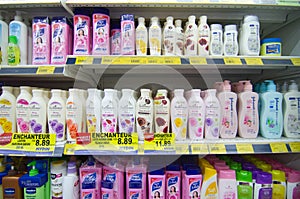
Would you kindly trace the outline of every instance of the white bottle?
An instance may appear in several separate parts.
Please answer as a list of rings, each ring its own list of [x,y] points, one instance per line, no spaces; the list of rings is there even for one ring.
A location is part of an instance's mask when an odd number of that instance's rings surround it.
[[[47,104],[44,99],[43,95],[44,91],[42,90],[32,90],[33,96],[30,102],[29,108],[30,110],[30,132],[33,133],[46,133],[47,115]]]
[[[21,92],[19,96],[17,97],[16,102],[16,112],[17,128],[17,132],[20,133],[27,133],[29,132],[30,124],[30,115],[29,104],[31,100],[32,97],[31,92],[31,88],[27,86],[21,86],[20,88]]]
[[[87,99],[85,90],[81,89],[78,89],[81,102],[82,108],[82,126],[80,131],[82,132],[86,132],[87,128],[86,130],[86,97]]]
[[[50,197],[51,199],[58,198],[63,198],[63,194],[64,178],[65,177],[67,173],[67,169],[65,160],[58,160],[56,161],[52,161],[51,164],[51,171],[50,169],[51,175],[51,179],[49,179],[51,183]],[[73,191],[69,186],[68,192],[69,192]]]
[[[258,17],[253,15],[248,15],[244,17],[242,25],[239,46],[240,44],[240,53],[241,55],[252,56],[259,56],[260,50],[260,25]]]
[[[221,91],[217,93],[217,97],[220,103],[221,111],[221,120],[220,137],[223,138],[234,138],[236,137],[238,124],[237,113],[236,106],[237,108],[237,94],[232,92],[231,93],[231,88],[230,81],[226,80],[224,82],[216,83],[216,87],[219,87],[220,90]]]
[[[66,114],[66,102],[62,96],[62,91],[59,89],[53,89],[51,90],[52,96],[48,103],[48,125],[49,133],[57,134],[56,135],[56,140],[57,142],[61,142],[65,140]]]
[[[203,56],[208,56],[209,54],[210,35],[210,28],[208,24],[207,23],[207,16],[201,16],[198,25],[198,55]]]
[[[122,89],[122,96],[119,102],[118,115],[119,113],[118,120],[119,132],[122,133],[127,133],[131,134],[131,133],[135,132],[135,125],[136,105],[136,101],[134,97],[134,90],[128,89]]]
[[[67,141],[71,143],[75,143],[76,141],[77,133],[81,131],[82,127],[82,116],[83,114],[82,103],[78,89],[69,89],[69,96],[66,103],[66,114],[67,134]]]
[[[179,56],[182,56],[184,52],[184,35],[182,27],[182,20],[175,20],[175,29],[176,33],[175,46],[175,54]]]
[[[172,132],[175,133],[176,139],[177,140],[185,140],[187,136],[187,129],[188,109],[188,104],[185,98],[184,97],[184,89],[175,89],[174,92],[174,97],[171,101],[171,118]]]
[[[0,35],[1,35],[0,40],[0,65],[7,65],[7,56],[8,40],[8,25],[4,20],[2,15],[1,14],[3,12],[0,12]]]
[[[118,103],[116,96],[116,93],[114,89],[105,89],[104,91],[105,95],[102,101],[101,105],[102,113],[101,117],[102,121],[102,132],[107,133],[113,133],[117,132],[117,129]]]
[[[136,109],[136,129],[138,134],[139,140],[151,140],[154,138],[153,127],[153,115],[154,109],[153,104],[153,100],[150,94],[151,93],[150,89],[140,89],[141,95],[137,102]]]
[[[295,81],[292,80],[289,86],[288,93],[287,91],[284,95],[283,102],[284,126],[284,136],[291,138],[300,138],[300,93],[298,90],[298,86]]]
[[[196,24],[195,23],[196,17],[192,15],[188,17],[188,22],[187,27],[185,33],[185,55],[189,56],[193,56],[197,55],[197,50],[198,44],[197,46],[198,38],[198,29]]]
[[[222,199],[229,199],[227,198],[233,199],[237,199],[237,190],[236,171],[232,170],[221,170],[218,172],[218,176],[219,198]]]
[[[169,16],[166,18],[167,22],[164,28],[163,33],[163,49],[164,55],[170,56],[175,55],[175,42],[176,37],[175,26],[173,24],[173,17]]]
[[[206,108],[205,125],[205,138],[208,139],[217,139],[219,138],[220,128],[220,113],[221,115],[220,105],[219,101],[216,96],[216,89],[207,89],[206,91],[207,95],[204,100]]]
[[[211,34],[210,47],[209,49],[210,55],[217,56],[222,56],[223,54],[223,34],[222,25],[220,24],[211,24]]]
[[[192,89],[190,92],[190,96],[188,100],[188,120],[189,138],[192,140],[196,140],[203,139],[204,135],[205,112],[205,106],[204,102],[200,96],[201,90],[199,89]]]
[[[225,56],[237,56],[238,54],[238,34],[237,30],[236,25],[226,25],[225,28],[224,36],[224,40],[223,51]]]
[[[76,162],[68,162],[68,165],[67,174],[63,179],[63,189],[62,194],[63,192],[63,197],[61,198],[72,199],[79,199],[79,178],[77,174]]]
[[[12,35],[17,37],[18,44],[20,51],[20,64],[22,65],[26,65],[27,63],[27,56],[28,48],[27,44],[28,40],[28,32],[26,24],[22,22],[21,12],[20,11],[16,11],[16,16],[15,16],[13,21],[10,22],[9,27],[9,35],[12,36]]]
[[[151,20],[151,25],[149,29],[149,39],[150,55],[161,55],[162,37],[162,31],[160,26],[159,19],[158,17],[152,17]]]
[[[146,29],[145,22],[145,18],[143,17],[139,17],[138,20],[138,25],[136,29],[136,55],[147,55],[148,35],[147,28]]]
[[[16,125],[15,127],[16,121],[16,114],[15,110],[16,106],[16,99],[14,95],[12,93],[13,88],[12,87],[4,86],[2,88],[2,94],[0,97],[0,116],[1,120],[0,129],[0,134],[7,133],[12,133],[16,132]]]
[[[155,133],[169,133],[170,129],[170,100],[169,100],[167,95],[168,93],[168,91],[164,89],[159,89],[161,90],[158,90],[156,95],[154,99],[154,113],[155,129]]]
[[[88,90],[88,97],[86,101],[86,114],[87,132],[90,133],[100,133],[101,131],[101,105],[102,101],[101,94],[96,88],[91,88],[89,89]]]

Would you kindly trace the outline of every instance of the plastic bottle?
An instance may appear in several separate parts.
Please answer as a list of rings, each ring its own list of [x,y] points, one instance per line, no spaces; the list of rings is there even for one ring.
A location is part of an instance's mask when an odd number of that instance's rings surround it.
[[[188,17],[188,22],[187,27],[185,33],[185,55],[189,56],[193,56],[197,55],[197,50],[198,44],[197,46],[198,38],[198,29],[196,24],[195,23],[196,17],[192,15]]]
[[[250,82],[251,81],[240,81],[240,82],[243,86],[243,92],[238,93],[238,123],[239,121],[238,132],[239,136],[243,138],[256,138],[258,134],[259,126],[258,105],[258,94],[254,92],[252,92],[252,86]]]
[[[165,173],[163,169],[158,169],[160,170],[154,170],[149,172],[148,175],[148,198],[157,198],[164,199],[165,197]]]
[[[155,132],[157,133],[161,133],[161,132],[165,133],[169,133],[170,129],[170,100],[169,100],[167,95],[168,93],[168,91],[164,89],[159,89],[154,99],[154,112],[155,128]]]
[[[272,179],[273,183],[272,188],[273,188],[272,197],[274,199],[285,199],[286,197],[286,192],[287,188],[286,181],[285,172],[278,170],[272,170]]]
[[[175,20],[175,30],[176,34],[175,45],[175,55],[182,56],[184,53],[184,35],[182,27],[182,21],[180,20]]]
[[[105,95],[102,101],[101,109],[102,109],[101,117],[102,121],[102,132],[108,133],[112,133],[117,132],[118,112],[118,103],[116,98],[114,94],[114,90],[112,89],[104,89]]]
[[[154,109],[153,104],[153,100],[150,94],[150,89],[140,89],[141,95],[137,102],[136,109],[136,127],[139,139],[140,140],[151,140],[154,138],[153,125],[153,115]]]
[[[88,97],[86,101],[86,112],[87,132],[90,133],[100,133],[101,131],[101,107],[102,99],[100,95],[100,94],[96,88],[89,88],[88,91]]]
[[[51,199],[55,199],[58,198],[63,197],[63,186],[65,182],[64,183],[64,178],[67,174],[67,166],[65,161],[63,160],[59,160],[51,162],[51,190],[50,194]],[[69,191],[71,191],[70,187],[69,186]]]
[[[31,92],[31,88],[27,86],[22,86],[20,87],[21,91],[20,95],[17,97],[16,102],[16,112],[17,128],[17,132],[20,133],[27,133],[29,132],[30,124],[30,115],[29,104],[32,97]]]
[[[0,163],[0,199],[3,199],[3,177],[8,175],[8,171],[7,173],[5,166],[3,164],[3,158],[1,158]]]
[[[150,55],[161,55],[162,37],[162,32],[158,17],[152,17],[151,20],[151,24],[149,28],[149,39]]]
[[[17,44],[20,50],[20,64],[22,65],[26,65],[27,63],[27,56],[28,50],[27,48],[28,32],[26,24],[22,22],[21,12],[20,11],[16,11],[16,16],[15,16],[13,21],[10,22],[9,27],[9,36],[16,36],[17,38]]]
[[[122,55],[134,55],[135,53],[135,28],[134,19],[134,15],[130,14],[125,14],[121,16],[121,51]]]
[[[73,55],[87,55],[91,54],[91,48],[90,42],[92,41],[91,38],[91,26],[90,11],[85,8],[76,8],[74,11],[75,16],[73,18],[74,30],[74,34]]]
[[[73,143],[77,142],[76,141],[77,133],[81,131],[82,127],[82,111],[83,111],[80,97],[77,89],[69,89],[69,96],[66,103],[66,114],[67,134],[67,141]]]
[[[205,128],[204,126],[205,131],[204,135],[206,139],[217,139],[219,138],[220,128],[220,116],[221,112],[220,105],[219,101],[216,96],[216,89],[207,89],[206,92],[207,92],[207,96],[204,100],[205,106]]]
[[[210,28],[207,23],[207,16],[201,16],[198,25],[198,55],[203,56],[207,56],[209,55],[210,33]]]
[[[251,56],[259,56],[260,50],[260,24],[257,16],[251,15],[246,15],[248,16],[244,16],[243,22],[241,27],[241,33],[239,38],[240,54],[240,55]]]
[[[34,65],[41,65],[50,64],[51,56],[51,52],[50,54],[51,49],[51,45],[50,41],[51,35],[51,28],[49,24],[49,18],[47,17],[34,17],[32,26],[33,42],[32,63]]]
[[[135,125],[136,105],[136,101],[133,95],[134,94],[134,90],[128,89],[122,89],[122,96],[119,102],[118,112],[119,116],[118,115],[119,131],[121,133],[127,133],[131,134],[131,133],[135,132]]]
[[[290,83],[289,87],[288,92],[285,93],[283,99],[283,109],[284,121],[283,125],[284,129],[284,136],[291,138],[300,138],[300,124],[300,103],[299,105],[300,97],[300,93],[298,90],[298,86],[293,79]]]
[[[188,110],[188,104],[186,100],[183,95],[184,94],[184,90],[182,89],[175,89],[174,92],[174,96],[172,100],[171,101],[171,118],[172,132],[176,134],[175,135],[176,140],[185,140],[187,136],[187,130]]]
[[[300,198],[300,185],[299,187],[300,179],[300,172],[298,171],[290,171],[289,173],[288,171],[287,182],[287,199],[295,199]]]
[[[121,32],[120,23],[114,23],[112,24],[111,33],[111,55],[121,55]]]
[[[272,185],[272,174],[265,172],[262,172],[258,173],[256,178],[256,182],[254,186],[254,195],[253,199],[258,199],[263,198],[268,199],[272,199],[272,190],[273,192]]]
[[[238,124],[237,113],[236,106],[237,108],[237,94],[231,92],[231,88],[230,81],[226,80],[225,81],[220,83],[219,85],[217,82],[216,87],[220,87],[220,92],[217,93],[217,97],[220,103],[221,111],[221,122],[220,137],[223,138],[234,138],[236,137]]]
[[[166,197],[167,199],[174,198],[181,198],[181,182],[182,178],[181,177],[180,166],[176,164],[171,164],[166,167]]]
[[[92,54],[95,55],[110,55],[110,21],[109,10],[105,8],[94,8],[92,19],[93,31],[93,43]]]
[[[202,176],[200,169],[200,168],[195,167],[197,168],[188,168],[186,171],[185,177],[184,177],[186,189],[184,189],[185,191],[185,193],[183,193],[183,197],[186,198],[195,198],[199,199],[200,197],[201,192]]]
[[[215,56],[222,56],[223,54],[223,34],[222,25],[220,24],[211,24],[211,30],[210,45],[209,49],[210,55]]]
[[[138,20],[138,27],[137,25],[135,36],[137,37],[135,38],[136,44],[136,55],[147,55],[147,51],[148,47],[147,48],[148,42],[148,33],[147,29],[145,25],[145,18],[143,17],[139,17]]]
[[[188,121],[189,137],[192,141],[193,140],[203,139],[204,135],[205,112],[205,106],[204,102],[200,96],[201,90],[199,89],[192,89],[191,92],[190,97],[188,100]]]
[[[101,198],[110,199],[114,199],[113,188],[113,182],[106,180],[102,180],[101,183]]]
[[[0,65],[6,65],[7,63],[7,59],[8,41],[8,25],[4,20],[2,15],[3,11],[0,11],[0,36],[1,34],[0,41]]]
[[[203,180],[201,190],[201,197],[199,198],[207,198],[214,199],[218,199],[218,194],[217,177],[217,173],[215,169],[208,167],[210,166],[204,166],[206,167],[202,168],[203,174]]]
[[[0,134],[7,133],[11,133],[16,132],[16,126],[15,128],[16,120],[15,114],[16,103],[16,99],[14,95],[12,93],[12,87],[4,86],[2,86],[2,94],[0,97],[0,117],[3,122],[1,123],[0,128]]]
[[[267,84],[267,92],[266,92],[261,95],[261,111],[260,120],[261,130],[260,132],[263,137],[270,138],[280,138],[282,134],[283,128],[283,124],[282,103],[282,94],[278,92],[276,92],[276,86],[272,80],[264,80]]]
[[[167,22],[166,25],[163,30],[163,54],[169,56],[175,55],[175,49],[176,35],[175,26],[173,24],[173,17],[169,16],[166,19]]]
[[[225,26],[224,37],[224,43],[223,48],[224,56],[237,56],[239,51],[238,40],[238,34],[237,30],[236,25],[227,25]]]
[[[131,199],[136,198],[142,199],[146,197],[147,196],[143,196],[142,191],[142,183],[140,182],[131,182],[130,180],[129,185],[129,196],[128,194],[127,199]]]
[[[47,115],[47,104],[43,96],[43,90],[34,90],[32,91],[33,95],[32,100],[31,98],[29,106],[30,112],[30,132],[33,133],[46,133]]]
[[[65,140],[66,111],[66,102],[62,97],[62,91],[59,89],[52,89],[51,91],[52,95],[51,99],[49,101],[47,106],[48,110],[48,127],[49,133],[53,133],[56,134],[56,140],[57,142],[61,142]]]
[[[242,170],[238,172],[236,172],[237,188],[237,198],[240,199],[253,199],[253,189],[252,174],[250,171],[246,171]]]
[[[68,165],[67,175],[63,177],[63,189],[62,194],[63,192],[63,197],[61,198],[75,199],[79,199],[79,178],[77,174],[76,162],[69,162]]]
[[[218,178],[219,194],[219,198],[222,199],[226,199],[228,198],[233,199],[237,199],[237,187],[236,176],[236,172],[233,170],[220,170],[218,174]]]
[[[13,65],[11,66],[19,65],[20,63],[20,53],[21,55],[20,49],[18,45],[18,41],[16,36],[9,36],[9,39],[7,51],[7,61],[8,65]]]
[[[18,173],[15,169],[14,171],[14,166],[11,166],[11,169],[9,170],[7,175],[2,178],[3,196],[4,199],[9,198],[19,199],[23,199],[23,191],[18,182],[20,178],[23,174],[18,174]]]

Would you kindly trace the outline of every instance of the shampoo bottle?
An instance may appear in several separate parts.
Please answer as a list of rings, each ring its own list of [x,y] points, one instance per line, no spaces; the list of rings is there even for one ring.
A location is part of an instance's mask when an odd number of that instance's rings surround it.
[[[88,97],[86,101],[86,114],[87,132],[90,133],[100,133],[101,131],[101,107],[102,99],[100,95],[100,92],[95,88],[92,88],[88,89]]]
[[[234,199],[238,199],[237,194],[237,189],[236,176],[236,172],[233,170],[220,170],[218,174],[219,175],[218,177],[219,195],[219,199],[228,199],[226,198]]]
[[[161,90],[158,90],[156,95],[154,99],[154,112],[155,128],[155,132],[157,133],[161,133],[161,132],[165,133],[169,133],[170,129],[170,100],[168,99],[167,92],[168,94],[167,90],[163,89],[159,89]]]
[[[32,90],[33,96],[31,100],[29,105],[30,113],[30,132],[33,133],[46,133],[47,115],[47,105],[43,96],[43,90]]]
[[[62,194],[63,192],[63,197],[61,198],[75,199],[79,199],[79,178],[77,174],[76,162],[69,162],[68,165],[67,175],[63,177],[63,189]]]
[[[121,16],[121,51],[122,55],[134,55],[135,53],[135,28],[134,19],[134,15],[130,14],[125,14]]]
[[[250,171],[246,171],[243,170],[236,172],[237,188],[237,198],[240,199],[253,199],[253,189],[252,174]]]
[[[272,199],[272,190],[273,192],[272,185],[272,174],[265,172],[261,172],[257,174],[256,181],[254,188],[254,199],[262,199],[260,198],[268,199]]]
[[[193,56],[197,55],[197,50],[198,44],[197,46],[198,38],[198,29],[196,24],[195,23],[196,17],[192,15],[188,17],[188,22],[187,27],[185,33],[185,55],[189,56]]]
[[[261,95],[261,116],[260,114],[261,135],[266,138],[280,138],[282,134],[283,128],[283,124],[282,103],[282,94],[276,91],[276,86],[272,80],[266,80],[267,86],[267,91]]]
[[[108,133],[112,133],[117,132],[118,106],[118,102],[114,93],[116,92],[112,89],[104,89],[105,95],[102,101],[101,109],[102,109],[101,117],[102,121],[102,132]]]
[[[143,17],[139,17],[138,20],[138,25],[136,29],[136,48],[136,55],[147,55],[148,35],[147,29],[145,25],[145,18]]]
[[[122,96],[119,102],[118,112],[119,116],[118,115],[119,125],[119,132],[122,133],[127,133],[131,134],[131,133],[135,132],[135,125],[136,105],[136,101],[134,97],[134,90],[128,89],[122,89]]]
[[[112,23],[111,34],[111,55],[121,55],[121,34],[120,23]]]
[[[63,186],[65,185],[64,178],[66,176],[67,172],[66,162],[63,160],[58,160],[56,161],[52,161],[51,164],[51,188],[50,195],[51,199],[54,199],[63,197]],[[70,187],[69,190],[70,192]]]
[[[114,198],[113,187],[113,182],[106,180],[102,180],[101,183],[101,199],[114,199],[115,197]]]
[[[159,170],[150,171],[148,174],[148,198],[154,199],[155,198],[165,199],[165,173],[163,169],[159,169]]]
[[[194,168],[188,168],[185,175],[184,179],[185,181],[185,186],[188,188],[184,189],[186,193],[183,193],[184,198],[193,198],[200,199],[201,189],[202,180],[202,176],[200,170],[201,169],[196,167]],[[210,196],[206,197],[209,198],[209,197]]]
[[[162,37],[162,31],[160,26],[159,19],[158,17],[152,17],[151,20],[151,25],[149,29],[149,39],[150,55],[161,55]]]
[[[203,175],[203,180],[201,190],[201,197],[195,197],[198,199],[198,198],[205,199],[209,198],[210,199],[218,199],[218,194],[217,177],[217,173],[215,169],[208,167],[210,166],[205,166],[203,170],[204,170]]]
[[[129,181],[129,190],[128,194],[129,194],[127,197],[127,199],[131,199],[136,198],[143,199],[147,197],[143,195],[142,191],[143,191],[142,187],[142,183],[140,182],[135,182]]]
[[[166,19],[167,22],[165,28],[164,26],[163,35],[163,49],[164,55],[166,55],[170,56],[175,55],[175,43],[176,35],[175,26],[173,24],[173,17],[169,16]]]
[[[211,36],[210,45],[209,52],[210,50],[210,55],[215,56],[222,56],[223,54],[223,34],[222,25],[220,24],[212,24],[211,27]]]
[[[20,87],[21,91],[20,95],[17,97],[16,102],[16,112],[17,128],[17,132],[20,133],[27,133],[29,132],[30,124],[30,115],[29,104],[32,97],[31,92],[31,88],[27,86],[22,86]]]
[[[184,53],[184,35],[182,27],[182,21],[180,20],[175,20],[175,29],[176,33],[175,46],[175,55],[182,56]]]
[[[8,39],[8,25],[4,20],[2,15],[1,14],[4,13],[0,11],[0,35],[1,35],[0,40],[0,65],[6,65],[7,63],[7,57]]]
[[[210,28],[207,23],[207,16],[201,16],[199,21],[198,32],[198,55],[203,56],[208,56],[209,54],[210,35]]]
[[[180,166],[176,164],[171,164],[166,167],[166,199],[179,198],[181,198],[181,183],[182,179],[181,177]]]

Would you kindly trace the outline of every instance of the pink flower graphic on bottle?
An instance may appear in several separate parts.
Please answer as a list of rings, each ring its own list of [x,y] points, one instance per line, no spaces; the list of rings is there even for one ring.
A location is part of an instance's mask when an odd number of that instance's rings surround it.
[[[114,118],[110,119],[104,119],[102,120],[102,124],[103,130],[101,131],[106,132],[112,133],[116,132],[116,119]]]
[[[252,126],[252,122],[249,116],[247,114],[244,118],[244,124],[250,127]]]
[[[222,125],[226,128],[229,128],[230,127],[230,123],[226,117],[223,117],[222,121]]]

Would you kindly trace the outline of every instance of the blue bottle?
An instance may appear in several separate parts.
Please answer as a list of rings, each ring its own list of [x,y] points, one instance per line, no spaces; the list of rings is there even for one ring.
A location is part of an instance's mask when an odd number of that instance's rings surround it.
[[[279,138],[282,136],[283,128],[283,123],[282,102],[282,98],[283,100],[282,94],[276,91],[276,86],[272,80],[265,80],[266,86],[267,87],[266,92],[262,93],[261,96],[261,106],[260,125],[261,135],[266,138]]]

